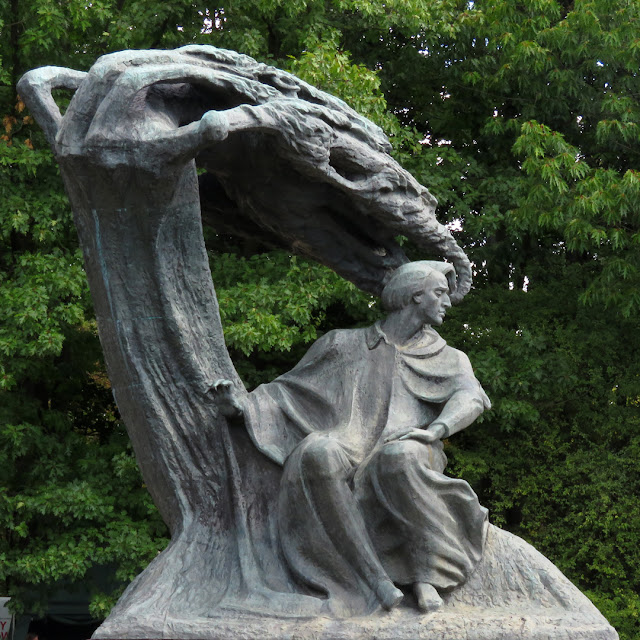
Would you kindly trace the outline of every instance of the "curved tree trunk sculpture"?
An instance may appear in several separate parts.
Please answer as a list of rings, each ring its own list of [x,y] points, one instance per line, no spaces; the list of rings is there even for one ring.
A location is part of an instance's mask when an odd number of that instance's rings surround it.
[[[392,237],[406,234],[421,246],[455,261],[459,274],[458,299],[471,285],[468,259],[433,215],[435,199],[388,155],[389,145],[381,131],[341,102],[290,75],[237,54],[208,47],[187,47],[174,51],[128,51],[102,57],[87,74],[59,68],[41,68],[25,74],[19,89],[53,146],[73,208],[114,395],[128,430],[146,483],[171,532],[171,544],[128,588],[112,615],[199,617],[230,607],[245,610],[279,609],[281,614],[317,613],[317,598],[305,598],[286,573],[272,537],[265,501],[252,485],[276,484],[280,470],[236,436],[234,445],[225,421],[203,397],[211,382],[218,378],[238,379],[226,349],[202,234],[199,188],[194,157],[209,171],[204,184],[206,219],[224,225],[224,215],[274,237],[279,244],[322,261],[366,290],[378,293],[388,273],[407,260]],[[50,96],[53,88],[76,90],[64,118]],[[241,471],[236,452],[243,447]]]

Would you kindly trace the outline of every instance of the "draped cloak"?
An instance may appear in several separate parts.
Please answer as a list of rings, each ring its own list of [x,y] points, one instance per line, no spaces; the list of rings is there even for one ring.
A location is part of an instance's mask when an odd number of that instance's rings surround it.
[[[323,512],[309,490],[313,479],[305,461],[312,452],[327,452],[324,473],[327,483],[339,477],[346,481],[355,499],[340,505],[344,517],[364,521],[371,547],[389,577],[398,585],[427,582],[444,591],[464,583],[480,560],[487,530],[487,510],[480,506],[476,495],[466,482],[442,475],[447,461],[440,442],[429,444],[415,440],[384,442],[390,436],[409,427],[428,427],[455,395],[458,414],[490,407],[489,400],[474,375],[466,354],[452,348],[429,326],[407,345],[397,346],[388,341],[378,322],[370,328],[331,331],[317,341],[293,370],[251,392],[245,412],[246,429],[259,450],[284,468],[278,504],[280,542],[291,570],[306,584],[327,597],[329,610],[335,615],[364,615],[380,605],[346,540],[337,540],[331,521],[339,515]]]

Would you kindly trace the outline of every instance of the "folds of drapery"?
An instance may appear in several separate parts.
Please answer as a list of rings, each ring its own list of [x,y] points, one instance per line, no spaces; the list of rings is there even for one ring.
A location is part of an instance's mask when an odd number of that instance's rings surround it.
[[[384,443],[384,437],[409,424],[424,426],[434,419],[448,399],[462,390],[485,405],[489,402],[463,353],[451,348],[431,329],[404,350],[389,343],[378,325],[365,329],[333,331],[316,342],[295,369],[251,393],[245,417],[248,430],[256,447],[284,468],[278,496],[278,519],[280,542],[289,567],[302,582],[326,596],[329,612],[338,616],[362,615],[379,607],[374,588],[379,571],[401,586],[421,580],[445,591],[463,584],[480,560],[486,534],[487,513],[466,481],[445,477],[446,458],[440,442],[429,445],[413,440]]]

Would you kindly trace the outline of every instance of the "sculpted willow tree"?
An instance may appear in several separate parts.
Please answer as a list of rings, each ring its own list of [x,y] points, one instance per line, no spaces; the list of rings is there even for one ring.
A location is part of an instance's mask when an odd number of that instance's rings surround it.
[[[259,412],[242,409],[251,435],[230,429],[225,416],[261,397],[246,395],[226,350],[202,232],[201,218],[238,235],[257,236],[323,263],[364,290],[386,297],[390,318],[410,307],[413,321],[441,323],[449,299],[458,303],[471,287],[469,259],[434,216],[435,199],[390,157],[387,139],[378,128],[338,100],[287,74],[230,51],[191,46],[173,51],[126,51],[103,57],[86,73],[48,66],[25,74],[18,88],[52,144],[73,207],[113,392],[128,429],[145,482],[171,532],[171,543],[129,587],[96,636],[104,638],[219,638],[238,632],[258,637],[295,633],[332,636],[340,629],[358,637],[451,633],[462,638],[491,638],[499,627],[524,638],[541,638],[557,632],[569,637],[615,638],[615,633],[589,602],[546,560],[520,539],[485,525],[486,514],[465,482],[444,477],[442,456],[427,469],[435,479],[434,496],[463,492],[451,500],[473,510],[443,508],[425,528],[447,526],[428,542],[425,553],[456,558],[462,577],[441,584],[444,607],[427,622],[405,605],[385,617],[378,610],[395,608],[404,596],[389,580],[382,590],[368,583],[376,599],[341,610],[321,607],[333,588],[312,576],[340,575],[347,565],[330,568],[311,556],[311,578],[305,583],[290,556],[303,528],[293,506],[305,498],[331,527],[369,514],[353,509],[340,516],[339,499],[326,509],[292,478],[291,464],[327,464],[326,472],[333,473],[337,458],[305,457],[309,449],[285,445],[290,437],[269,413],[272,401],[290,424],[331,424],[350,429],[375,406],[376,381],[383,363],[348,357],[356,376],[370,376],[372,383],[354,391],[349,423],[339,402],[319,403],[321,392],[306,380],[313,358],[343,352],[346,346],[317,346],[258,403]],[[398,414],[409,419],[416,406],[433,408],[421,418],[426,431],[391,434],[392,445],[405,457],[416,437],[435,449],[439,439],[468,425],[489,404],[465,358],[428,332],[403,355],[407,388],[424,377],[435,391],[404,392]],[[408,261],[394,237],[407,236],[420,250],[451,261],[425,289],[425,278],[401,305],[389,289]],[[333,384],[344,397],[346,363],[334,362],[322,376],[330,399]],[[396,332],[392,321],[367,338],[363,353],[374,350]],[[58,88],[75,92],[63,117],[51,94]],[[357,471],[352,489],[358,493],[358,472],[371,473],[371,488],[381,477],[369,469],[372,458]],[[368,612],[377,614],[364,620],[327,623],[330,619]],[[227,402],[215,394],[232,385],[238,397]],[[433,603],[418,589],[418,605],[429,612]],[[422,300],[435,293],[442,300],[423,307]],[[452,564],[442,563],[437,570],[455,574]],[[311,548],[311,538],[295,552],[302,555]],[[433,372],[420,359],[439,364]],[[280,510],[273,505],[280,486]],[[474,543],[455,548],[468,536]],[[205,171],[198,179],[195,162]],[[302,443],[315,443],[312,432]],[[353,590],[344,599],[353,605]]]

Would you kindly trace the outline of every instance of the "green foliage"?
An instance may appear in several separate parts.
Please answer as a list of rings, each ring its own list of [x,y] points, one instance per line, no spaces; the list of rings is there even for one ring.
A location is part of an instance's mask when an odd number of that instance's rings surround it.
[[[92,564],[109,564],[126,581],[165,543],[165,532],[145,492],[110,397],[69,208],[45,141],[14,91],[20,73],[43,63],[87,69],[100,54],[128,47],[168,47],[197,42],[232,48],[279,66],[336,95],[377,123],[391,136],[395,157],[440,199],[439,218],[450,222],[476,266],[476,288],[443,326],[450,343],[467,352],[495,407],[480,422],[447,443],[452,472],[468,479],[491,510],[493,521],[525,537],[560,566],[616,625],[623,640],[639,635],[640,547],[639,479],[640,387],[638,313],[640,309],[640,198],[638,70],[640,59],[639,0],[474,0],[358,0],[230,0],[222,8],[178,0],[113,0],[24,3],[0,0],[0,167],[0,586],[21,607],[35,607],[58,580],[86,584]],[[376,303],[324,268],[274,251],[253,255],[252,247],[211,236],[211,265],[232,358],[250,388],[290,368],[322,331],[370,323],[379,312]],[[95,586],[93,613],[105,616],[115,594]]]
[[[527,292],[492,286],[472,293],[461,307],[452,312],[445,330],[451,341],[469,354],[477,374],[493,402],[493,410],[449,444],[450,471],[469,479],[490,511],[492,521],[527,539],[553,561],[593,599],[625,638],[635,638],[638,625],[638,582],[640,578],[640,555],[638,541],[640,474],[640,363],[640,335],[635,321],[622,319],[617,313],[600,309],[596,312],[566,295],[568,289],[578,290],[591,275],[582,265],[570,264],[559,258],[549,264],[544,284]]]
[[[117,8],[117,3],[40,2],[34,12],[23,3],[0,2],[2,67],[0,75],[0,116],[3,126],[0,147],[0,421],[0,591],[11,596],[15,610],[42,611],[55,585],[96,589],[94,615],[105,615],[117,592],[141,570],[166,543],[166,530],[144,487],[122,425],[118,421],[102,359],[71,212],[55,164],[41,132],[14,91],[19,74],[38,64],[65,64],[86,69],[97,55],[105,52],[101,25]],[[105,595],[88,570],[97,564],[114,567],[116,591]],[[151,40],[138,40],[141,46],[151,46]],[[124,41],[113,40],[114,48]]]
[[[165,535],[164,527],[150,498],[141,485],[138,469],[122,428],[115,425],[108,439],[82,430],[83,425],[73,425],[61,411],[50,411],[41,424],[10,424],[2,414],[0,431],[2,482],[0,493],[0,523],[3,563],[0,576],[16,600],[16,610],[41,611],[53,585],[75,583],[97,591],[98,585],[92,583],[89,570],[94,565],[115,566],[115,579],[124,586],[156,555]],[[105,600],[104,595],[97,595],[96,606]]]
[[[0,256],[0,554],[3,559],[0,578],[4,593],[10,593],[17,609],[41,610],[53,583],[82,581],[93,564],[115,565],[118,580],[126,584],[155,554],[165,535],[164,527],[142,485],[130,447],[115,414],[105,376],[80,255],[66,198],[61,192],[58,177],[47,152],[34,150],[14,135],[12,145],[0,144],[0,161],[6,169],[0,175],[0,233],[2,252]]]
[[[412,154],[420,154],[422,150],[420,144],[420,134],[415,128],[402,126],[396,116],[388,110],[386,101],[380,89],[380,80],[377,73],[360,64],[353,64],[349,54],[341,50],[338,38],[339,34],[335,31],[329,38],[322,41],[314,40],[299,58],[293,58],[290,62],[288,70],[307,82],[344,100],[350,106],[382,128],[389,137],[394,149],[394,156],[399,162],[410,160]]]
[[[352,64],[348,54],[340,50],[337,33],[331,39],[313,42],[311,47],[304,51],[300,58],[291,60],[290,71],[302,79],[319,88],[345,100],[351,107],[380,125],[389,120],[386,102],[380,91],[380,81],[376,73],[362,65]]]
[[[211,259],[212,274],[216,287],[227,345],[230,350],[234,363],[245,383],[251,387],[269,380],[290,368],[292,359],[301,357],[308,345],[337,322],[348,325],[372,321],[377,317],[377,306],[372,298],[338,276],[326,267],[278,252],[253,255],[249,260],[235,254],[212,254]]]

